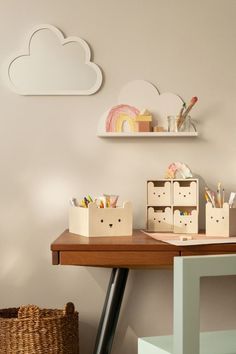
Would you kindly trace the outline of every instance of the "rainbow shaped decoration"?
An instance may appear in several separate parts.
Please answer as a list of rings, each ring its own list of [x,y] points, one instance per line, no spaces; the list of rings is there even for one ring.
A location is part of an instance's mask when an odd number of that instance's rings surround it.
[[[110,110],[106,119],[106,132],[120,132],[124,131],[124,124],[126,121],[131,132],[133,132],[137,131],[136,117],[140,114],[140,111],[136,108],[132,106],[124,104],[122,104],[114,107]]]

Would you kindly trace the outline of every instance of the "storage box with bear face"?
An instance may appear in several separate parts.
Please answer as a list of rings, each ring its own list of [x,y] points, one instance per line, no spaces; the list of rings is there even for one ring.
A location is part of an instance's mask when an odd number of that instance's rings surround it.
[[[173,229],[173,221],[172,212],[170,207],[167,207],[163,209],[159,209],[155,210],[153,207],[149,207],[147,213],[148,211],[147,224],[147,229],[151,231],[168,232],[172,231]]]
[[[78,207],[71,207],[69,211],[69,232],[89,237],[118,236],[128,236],[132,235],[132,227],[133,221],[132,210],[132,206],[131,202],[124,202],[123,207],[111,208],[98,208],[96,203],[89,203],[88,208]]]
[[[171,205],[171,182],[167,181],[158,181],[158,184],[154,184],[154,182],[148,182],[148,195],[147,202],[148,200],[148,205],[159,206],[166,206]]]
[[[198,233],[198,211],[196,210],[192,210],[190,215],[182,215],[181,211],[179,210],[175,210],[174,213],[174,232],[177,233]]]
[[[229,204],[228,203],[224,203],[222,208],[214,208],[211,203],[207,203],[206,206],[206,235],[209,236],[221,236],[223,237],[236,236],[236,208],[229,208]]]
[[[197,183],[196,181],[192,181],[189,185],[184,184],[180,184],[182,183],[176,181],[175,183],[174,181],[174,205],[179,206],[194,206],[198,204],[197,197]]]

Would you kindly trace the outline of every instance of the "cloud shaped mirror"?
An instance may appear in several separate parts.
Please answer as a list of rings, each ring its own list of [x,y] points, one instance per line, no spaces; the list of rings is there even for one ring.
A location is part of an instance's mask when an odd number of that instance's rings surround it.
[[[12,90],[22,95],[90,95],[98,91],[102,83],[102,73],[99,67],[91,61],[91,52],[87,43],[82,39],[78,37],[69,37],[65,38],[62,32],[52,25],[40,25],[33,29],[27,40],[26,46],[23,51],[11,59],[8,66],[8,79]]]

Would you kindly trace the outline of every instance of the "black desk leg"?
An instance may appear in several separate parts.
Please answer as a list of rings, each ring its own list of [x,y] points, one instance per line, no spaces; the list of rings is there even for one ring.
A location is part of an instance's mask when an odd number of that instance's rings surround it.
[[[99,325],[95,344],[95,348],[93,354],[109,354],[111,351],[114,336],[119,315],[121,305],[125,288],[129,270],[128,268],[114,268],[112,271],[107,291],[104,305]]]

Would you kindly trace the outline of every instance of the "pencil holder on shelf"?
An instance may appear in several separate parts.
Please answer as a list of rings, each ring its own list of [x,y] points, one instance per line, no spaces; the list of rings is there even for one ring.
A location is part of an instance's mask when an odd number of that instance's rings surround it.
[[[230,208],[228,203],[224,203],[222,208],[219,208],[213,207],[211,203],[206,203],[206,235],[209,236],[220,236],[225,237],[236,236],[236,208]]]
[[[89,203],[88,208],[78,207],[70,207],[69,214],[69,231],[76,234],[89,237],[117,236],[128,236],[132,235],[132,227],[133,221],[132,210],[132,206],[131,202],[124,202],[122,207],[110,208],[101,208],[97,207],[96,203]]]
[[[168,127],[168,131],[171,132],[184,132],[197,131],[196,127],[192,120],[190,116],[187,116],[182,123],[183,124],[178,124],[180,123],[180,119],[179,116],[168,116],[167,119]]]

